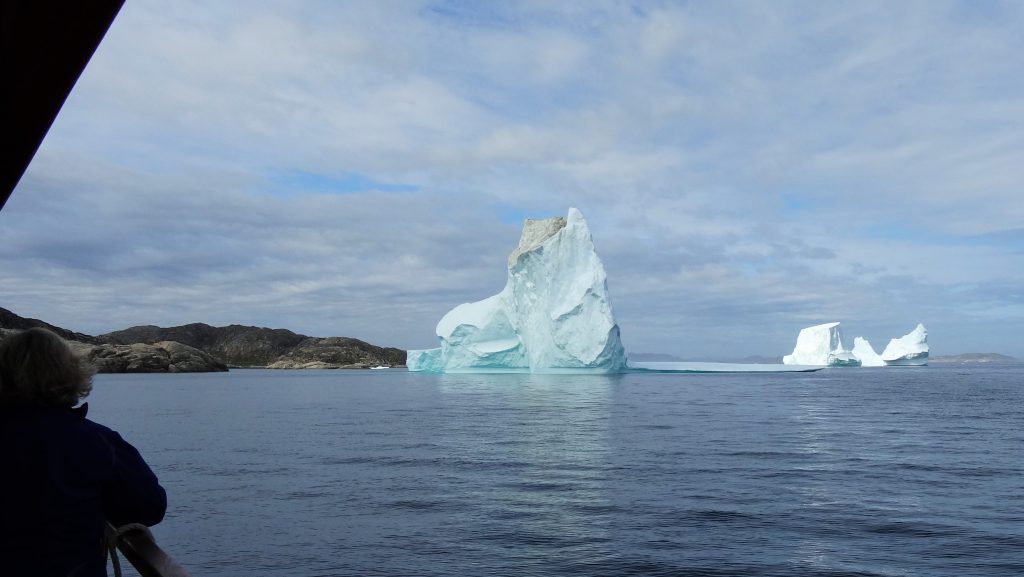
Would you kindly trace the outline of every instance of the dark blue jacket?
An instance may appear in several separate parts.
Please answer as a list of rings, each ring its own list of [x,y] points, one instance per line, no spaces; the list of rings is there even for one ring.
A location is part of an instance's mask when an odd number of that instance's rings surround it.
[[[162,520],[166,509],[166,493],[137,450],[115,432],[85,418],[85,409],[0,407],[0,574],[4,577],[98,577],[106,575],[103,539],[105,518],[117,526],[129,523],[156,524]]]

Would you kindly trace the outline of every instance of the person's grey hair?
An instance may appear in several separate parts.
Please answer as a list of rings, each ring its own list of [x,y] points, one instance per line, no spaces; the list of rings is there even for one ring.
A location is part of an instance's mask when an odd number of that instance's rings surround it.
[[[94,369],[74,353],[64,339],[52,332],[42,328],[31,328],[8,336],[0,342],[0,404],[10,404],[40,406],[74,406],[91,392]]]

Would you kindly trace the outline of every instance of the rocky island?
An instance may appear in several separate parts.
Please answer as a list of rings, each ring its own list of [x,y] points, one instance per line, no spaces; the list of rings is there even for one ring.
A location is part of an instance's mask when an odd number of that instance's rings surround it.
[[[102,373],[195,372],[225,371],[230,368],[319,369],[346,368],[360,369],[378,366],[405,366],[406,352],[400,349],[380,347],[349,337],[310,337],[287,330],[236,325],[218,327],[197,323],[174,327],[140,326],[96,336],[70,331],[36,319],[24,318],[0,307],[0,339],[10,332],[35,327],[47,328],[65,338],[76,352],[95,366]]]

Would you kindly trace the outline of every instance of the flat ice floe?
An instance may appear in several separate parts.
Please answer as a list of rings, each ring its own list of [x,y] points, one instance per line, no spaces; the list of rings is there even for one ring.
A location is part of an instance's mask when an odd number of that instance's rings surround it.
[[[822,370],[825,366],[815,365],[734,363],[704,362],[629,362],[627,370],[631,372],[691,373],[741,373],[764,372],[808,372]]]

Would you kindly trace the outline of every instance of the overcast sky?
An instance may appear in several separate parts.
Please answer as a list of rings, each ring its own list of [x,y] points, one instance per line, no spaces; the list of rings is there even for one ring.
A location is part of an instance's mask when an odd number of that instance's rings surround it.
[[[688,359],[787,354],[803,326],[841,320],[847,340],[864,335],[878,348],[924,322],[933,355],[980,351],[1024,356],[1024,6],[1018,2],[228,2],[127,1],[0,217],[0,307],[92,335],[142,324],[240,324],[284,328],[314,336],[350,336],[401,349],[436,347],[435,324],[449,308],[500,292],[523,219],[562,215],[577,206],[587,219],[603,261],[626,351],[671,353]]]

